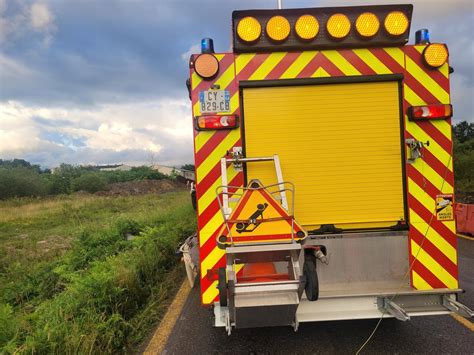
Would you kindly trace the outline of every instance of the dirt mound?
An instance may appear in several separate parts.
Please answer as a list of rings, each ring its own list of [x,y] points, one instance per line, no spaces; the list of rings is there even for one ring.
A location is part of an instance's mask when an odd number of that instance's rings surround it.
[[[114,183],[109,185],[109,189],[106,191],[102,191],[95,193],[95,195],[104,196],[120,196],[139,195],[153,193],[160,193],[173,191],[185,188],[183,184],[176,182],[168,180],[143,180],[139,181],[133,181],[118,183]]]

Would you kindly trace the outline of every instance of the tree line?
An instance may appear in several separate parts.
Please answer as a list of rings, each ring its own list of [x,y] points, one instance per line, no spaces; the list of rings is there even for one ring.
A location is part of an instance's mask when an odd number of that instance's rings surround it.
[[[76,191],[86,191],[92,193],[99,191],[106,190],[109,184],[113,183],[140,180],[160,180],[169,177],[147,166],[134,167],[127,171],[101,171],[98,167],[90,166],[78,166],[64,163],[52,171],[49,169],[43,169],[38,165],[34,164],[22,159],[4,160],[0,159],[0,199],[6,199],[14,197],[37,196],[64,194],[69,194]]]
[[[474,123],[470,123],[463,121],[453,127],[454,155],[454,169],[456,190],[461,192],[474,194]]]

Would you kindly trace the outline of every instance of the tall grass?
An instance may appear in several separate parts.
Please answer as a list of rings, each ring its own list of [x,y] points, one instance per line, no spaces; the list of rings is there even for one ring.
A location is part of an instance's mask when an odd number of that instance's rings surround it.
[[[88,219],[83,220],[89,227],[81,229],[73,239],[67,251],[60,256],[31,263],[27,277],[21,277],[21,272],[27,271],[16,261],[0,272],[0,304],[0,352],[50,353],[89,352],[122,352],[132,345],[143,339],[152,323],[161,315],[168,299],[181,280],[183,274],[177,269],[177,260],[174,253],[178,242],[195,230],[194,213],[185,193],[164,194],[156,211],[137,212],[134,219],[129,215],[116,217],[105,223],[107,227],[88,225]],[[59,208],[53,208],[52,214],[61,213]],[[131,240],[127,240],[130,235],[136,236]],[[110,203],[105,209],[111,209]],[[147,202],[139,200],[135,203]],[[87,204],[81,208],[87,209]]]

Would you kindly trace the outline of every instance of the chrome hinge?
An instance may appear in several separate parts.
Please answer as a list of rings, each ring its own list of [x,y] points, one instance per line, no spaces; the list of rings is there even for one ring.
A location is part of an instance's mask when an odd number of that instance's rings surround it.
[[[393,316],[397,319],[402,321],[406,321],[410,320],[410,317],[406,311],[401,307],[390,299],[388,298],[381,298],[383,299],[379,299],[381,304],[381,308],[387,313]]]
[[[408,146],[409,150],[409,155],[407,159],[408,163],[413,164],[418,158],[423,157],[423,150],[425,146],[429,146],[429,141],[423,142],[419,141],[415,139],[410,138],[405,140],[405,144]]]
[[[444,295],[443,298],[443,306],[447,308],[447,309],[460,315],[464,317],[469,318],[474,317],[474,312],[468,307],[454,299],[449,296],[451,295]]]

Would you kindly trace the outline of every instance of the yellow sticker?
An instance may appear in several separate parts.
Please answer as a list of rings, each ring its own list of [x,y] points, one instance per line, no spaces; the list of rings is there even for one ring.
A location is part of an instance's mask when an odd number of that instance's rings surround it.
[[[454,201],[453,194],[444,194],[440,195],[436,195],[436,212],[437,220],[442,221],[449,221],[454,220],[454,208],[453,203]]]

